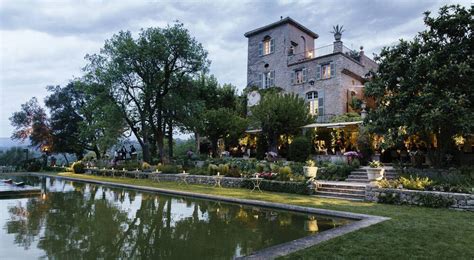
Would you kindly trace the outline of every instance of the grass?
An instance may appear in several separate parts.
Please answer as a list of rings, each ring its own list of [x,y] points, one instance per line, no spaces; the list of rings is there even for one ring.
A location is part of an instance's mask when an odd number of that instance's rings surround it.
[[[319,198],[301,195],[268,192],[258,193],[243,189],[217,188],[201,185],[182,185],[172,182],[155,182],[147,180],[126,179],[75,174],[69,173],[61,173],[58,175],[86,179],[91,179],[176,190],[225,196],[247,199],[252,199],[305,206],[390,217],[392,219],[373,226],[335,238],[305,250],[302,250],[287,256],[283,259],[366,259],[370,258],[379,259],[449,259],[474,259],[474,213],[457,211],[448,209],[436,209],[412,206],[402,206]]]

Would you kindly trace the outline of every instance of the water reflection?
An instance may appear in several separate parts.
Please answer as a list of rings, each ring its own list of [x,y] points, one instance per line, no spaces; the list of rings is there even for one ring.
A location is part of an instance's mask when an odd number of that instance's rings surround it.
[[[247,207],[211,201],[198,200],[146,193],[49,178],[27,178],[30,185],[42,186],[43,194],[39,197],[17,200],[0,200],[0,207],[7,207],[9,216],[5,220],[0,218],[0,224],[6,229],[0,236],[14,236],[12,250],[37,250],[36,255],[50,258],[108,258],[201,259],[229,259],[235,256],[248,254],[256,250],[326,230],[345,223],[346,221],[265,209],[254,207]]]

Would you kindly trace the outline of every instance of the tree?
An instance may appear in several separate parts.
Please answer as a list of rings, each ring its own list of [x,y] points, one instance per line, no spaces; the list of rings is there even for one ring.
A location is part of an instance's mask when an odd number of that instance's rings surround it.
[[[473,79],[474,45],[472,33],[473,16],[474,10],[472,6],[469,10],[458,6],[445,6],[440,9],[438,17],[431,17],[430,12],[426,12],[424,21],[428,29],[421,32],[411,41],[400,40],[398,44],[392,47],[385,47],[376,59],[379,64],[379,69],[373,76],[373,80],[366,85],[365,94],[376,99],[376,108],[370,112],[366,120],[372,132],[387,136],[387,139],[398,140],[414,135],[429,137],[433,135],[436,139],[425,138],[426,142],[437,148],[432,161],[439,164],[445,161],[445,155],[453,144],[453,135],[466,135],[474,133],[474,85]]]
[[[29,138],[31,142],[31,146],[39,148],[44,148],[52,146],[52,137],[47,115],[45,110],[38,103],[37,99],[33,97],[26,103],[21,105],[21,110],[12,114],[10,118],[11,125],[15,127],[15,131],[12,135],[12,139],[15,139],[23,141]]]
[[[238,138],[244,133],[247,126],[247,121],[243,118],[239,116],[236,112],[227,108],[219,108],[217,109],[213,109],[206,111],[203,115],[203,125],[201,130],[201,134],[206,136],[210,139],[212,147],[213,155],[217,157],[217,150],[218,140],[222,138]]]
[[[98,99],[94,99],[96,96],[87,95],[84,91],[85,83],[77,80],[71,82],[64,87],[56,86],[50,86],[46,89],[52,93],[45,100],[45,105],[50,109],[50,126],[53,139],[53,145],[52,150],[57,153],[74,153],[78,158],[82,158],[84,150],[94,151],[99,160],[109,147],[115,144],[124,131],[124,122],[121,118],[117,107],[107,100]]]
[[[128,126],[130,131],[136,137],[142,148],[144,160],[150,163],[154,146],[157,146],[160,159],[164,158],[164,141],[166,126],[166,113],[165,100],[172,90],[182,87],[189,77],[193,77],[196,73],[207,70],[209,63],[207,59],[207,53],[200,44],[192,37],[182,23],[164,28],[150,28],[141,31],[137,39],[133,38],[130,32],[120,32],[105,43],[104,47],[99,54],[87,56],[89,63],[84,69],[87,73],[86,78],[90,84],[96,88],[104,88],[101,92],[120,108],[121,114]],[[96,92],[92,90],[87,93],[91,94]]]
[[[312,116],[309,114],[309,110],[303,98],[301,98],[294,94],[280,94],[271,92],[267,92],[262,98],[259,104],[251,108],[252,118],[262,129],[262,133],[267,138],[270,151],[277,153],[278,142],[280,135],[294,135],[301,131],[300,127],[314,121]]]

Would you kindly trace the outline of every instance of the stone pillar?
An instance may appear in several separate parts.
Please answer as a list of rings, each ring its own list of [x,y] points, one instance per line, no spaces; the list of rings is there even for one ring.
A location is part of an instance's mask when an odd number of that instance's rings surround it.
[[[343,42],[339,40],[336,40],[333,45],[334,46],[333,53],[336,53],[343,52]]]

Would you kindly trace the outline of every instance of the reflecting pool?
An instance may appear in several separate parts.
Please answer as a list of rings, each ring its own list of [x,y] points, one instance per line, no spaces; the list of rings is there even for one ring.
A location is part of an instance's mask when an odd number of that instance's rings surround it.
[[[248,254],[257,250],[296,239],[347,224],[350,220],[241,205],[183,197],[158,194],[44,177],[24,177],[14,176],[15,181],[24,181],[30,185],[43,188],[42,195],[26,198],[9,198],[0,200],[0,259],[28,259],[42,257],[61,259],[132,258],[171,259],[227,259]],[[0,179],[6,178],[2,175]]]

